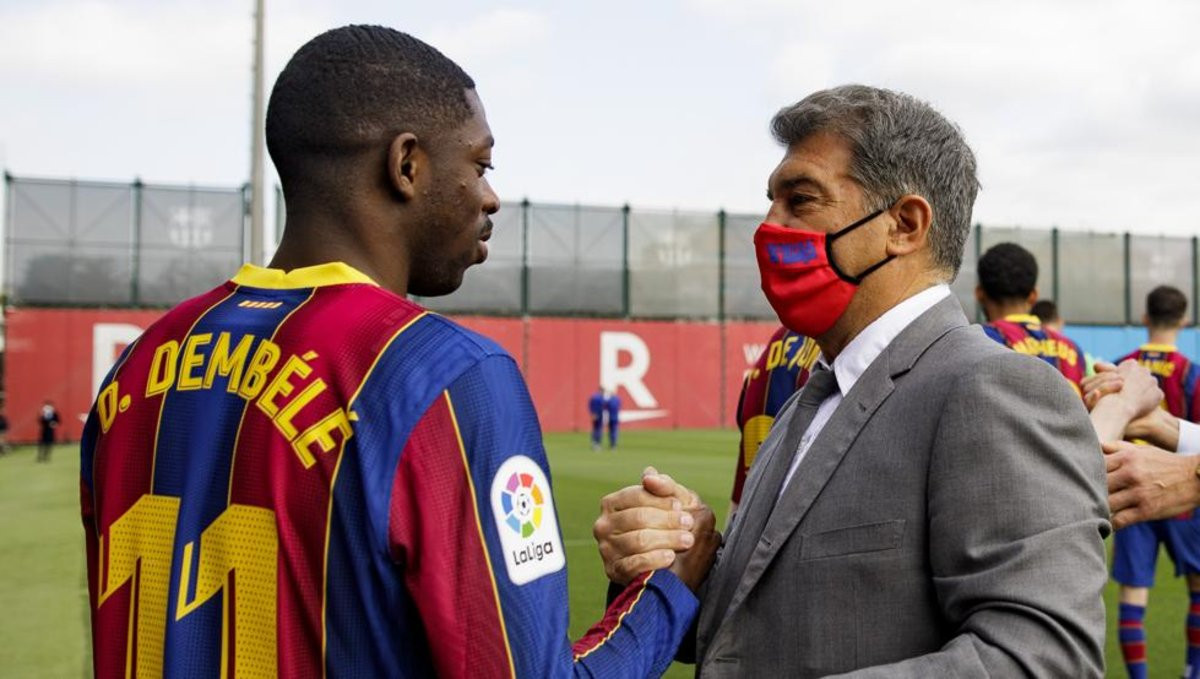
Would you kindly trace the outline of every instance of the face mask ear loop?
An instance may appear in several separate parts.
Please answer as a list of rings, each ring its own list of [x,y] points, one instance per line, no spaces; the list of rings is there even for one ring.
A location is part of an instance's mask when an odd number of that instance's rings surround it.
[[[856,277],[846,274],[837,264],[833,255],[832,242],[883,214],[887,208],[882,208],[827,236],[825,242],[826,259],[837,276],[847,282],[857,285],[869,274],[892,259],[894,255],[874,265]]]

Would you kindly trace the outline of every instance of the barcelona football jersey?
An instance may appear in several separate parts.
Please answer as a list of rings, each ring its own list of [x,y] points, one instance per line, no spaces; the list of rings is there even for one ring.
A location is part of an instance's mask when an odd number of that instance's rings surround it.
[[[1200,411],[1196,402],[1197,394],[1197,384],[1200,380],[1200,367],[1193,363],[1172,345],[1154,344],[1145,344],[1135,351],[1119,359],[1118,363],[1131,358],[1146,367],[1157,379],[1165,397],[1161,406],[1176,417],[1193,422],[1200,418]]]
[[[593,629],[574,646],[568,641],[565,557],[538,420],[517,366],[496,344],[385,290],[345,264],[332,263],[286,272],[246,265],[233,280],[170,311],[126,350],[103,383],[82,440],[82,495],[96,676],[415,677],[569,676],[573,674],[639,677],[663,672],[695,615],[697,600],[670,571],[648,572],[630,584]]]
[[[1003,319],[984,324],[984,332],[994,340],[1011,348],[1017,352],[1037,357],[1049,363],[1065,377],[1079,394],[1081,382],[1086,375],[1086,362],[1084,352],[1071,340],[1063,335],[1043,326],[1035,315],[1009,315]]]
[[[741,433],[741,438],[732,496],[732,502],[739,503],[749,469],[777,414],[786,401],[805,384],[811,369],[820,355],[820,350],[813,339],[798,334],[781,326],[773,335],[751,370],[746,374],[737,409],[737,423]]]

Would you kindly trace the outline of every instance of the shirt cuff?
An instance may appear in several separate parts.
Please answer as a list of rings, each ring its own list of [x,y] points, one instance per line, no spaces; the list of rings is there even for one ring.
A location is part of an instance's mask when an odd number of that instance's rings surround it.
[[[1179,431],[1177,451],[1178,454],[1187,456],[1200,455],[1200,425],[1180,418],[1179,421]]]

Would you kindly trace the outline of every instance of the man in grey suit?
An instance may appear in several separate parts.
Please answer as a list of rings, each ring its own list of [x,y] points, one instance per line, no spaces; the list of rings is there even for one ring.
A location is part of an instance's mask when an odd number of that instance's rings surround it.
[[[786,326],[817,339],[823,356],[804,390],[783,407],[750,472],[742,504],[704,589],[694,649],[698,677],[811,677],[845,673],[857,677],[1102,676],[1105,615],[1101,594],[1106,578],[1104,538],[1110,532],[1101,449],[1082,403],[1063,378],[1045,362],[1004,349],[969,324],[948,286],[959,270],[977,189],[974,156],[956,127],[925,103],[905,94],[861,86],[844,86],[813,94],[776,114],[772,131],[787,152],[769,179],[770,212],[754,238],[765,293]],[[690,493],[653,473],[637,485],[606,497],[595,530],[611,578],[619,581],[666,558],[660,547],[676,547],[677,520],[662,495]]]

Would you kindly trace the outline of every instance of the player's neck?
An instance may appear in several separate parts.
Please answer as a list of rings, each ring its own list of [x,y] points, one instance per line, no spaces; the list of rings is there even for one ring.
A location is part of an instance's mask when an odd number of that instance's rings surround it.
[[[1010,316],[1021,315],[1029,315],[1031,308],[1024,300],[1012,302],[997,302],[993,301],[985,302],[984,307],[985,314],[990,321],[998,321],[1003,320]]]
[[[1167,328],[1156,328],[1152,327],[1148,329],[1148,343],[1151,344],[1173,346],[1177,345],[1179,329]]]
[[[409,262],[407,244],[400,241],[404,231],[396,228],[395,215],[383,213],[362,202],[313,199],[303,196],[288,196],[288,207],[283,238],[269,266],[286,270],[334,262],[341,262],[359,271],[381,286],[400,296],[406,296],[409,279]]]

